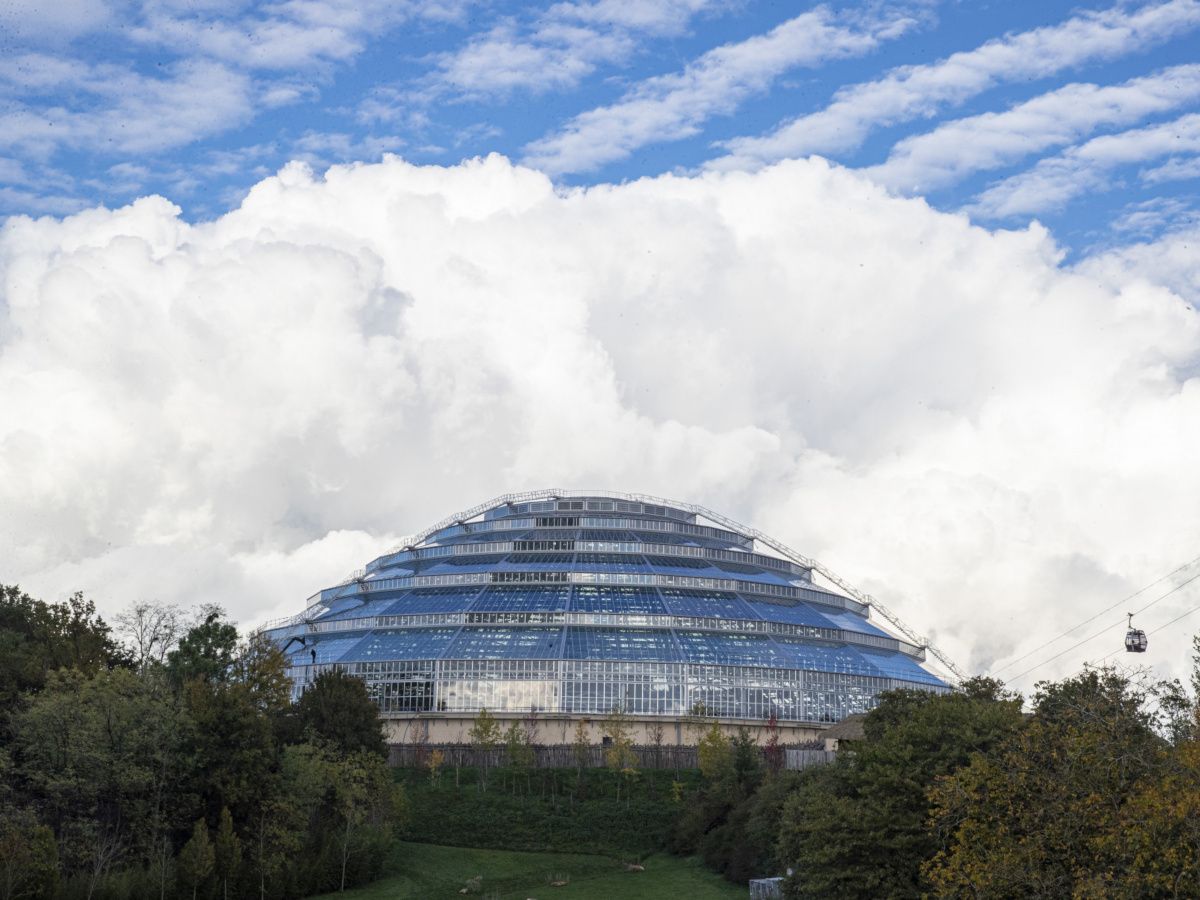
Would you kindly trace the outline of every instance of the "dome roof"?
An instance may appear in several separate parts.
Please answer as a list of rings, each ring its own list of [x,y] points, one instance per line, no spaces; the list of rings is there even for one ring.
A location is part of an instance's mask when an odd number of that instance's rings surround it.
[[[569,495],[546,491],[487,504],[440,523],[372,562],[341,585],[321,591],[302,615],[270,632],[285,648],[298,681],[333,664],[380,684],[401,684],[387,673],[410,673],[429,683],[414,693],[411,679],[392,692],[397,702],[380,701],[387,710],[467,711],[482,705],[564,712],[601,712],[620,704],[632,713],[682,713],[699,704],[729,718],[828,721],[871,706],[878,691],[898,686],[945,690],[945,683],[923,667],[924,649],[888,633],[870,621],[868,605],[813,582],[812,566],[759,547],[753,536],[708,519],[693,507],[629,495]],[[636,675],[659,690],[607,689]],[[509,688],[479,688],[477,681],[489,672]]]

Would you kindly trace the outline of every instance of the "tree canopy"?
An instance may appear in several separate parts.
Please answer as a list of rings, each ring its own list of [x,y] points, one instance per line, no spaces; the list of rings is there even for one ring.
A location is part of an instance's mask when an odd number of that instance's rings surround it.
[[[320,674],[305,690],[297,705],[297,714],[302,729],[348,753],[367,752],[387,756],[377,705],[368,693],[362,680],[348,675],[339,670],[330,670]]]
[[[0,595],[0,642],[16,652],[0,662],[24,673],[4,696],[8,740],[0,744],[0,897],[232,897],[291,898],[368,881],[379,873],[393,829],[405,813],[403,794],[395,789],[380,753],[381,724],[374,704],[353,702],[355,727],[298,729],[293,725],[285,658],[258,634],[243,640],[218,608],[206,608],[169,652],[157,637],[134,659],[116,644],[91,604],[78,597],[65,604],[45,604],[7,587]],[[339,688],[359,702],[366,697],[360,681]],[[296,765],[298,759],[320,760],[320,765]]]

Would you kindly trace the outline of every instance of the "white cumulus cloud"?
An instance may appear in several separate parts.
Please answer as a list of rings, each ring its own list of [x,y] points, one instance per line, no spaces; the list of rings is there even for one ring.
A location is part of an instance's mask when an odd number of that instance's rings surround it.
[[[322,178],[295,164],[254,187],[239,208],[212,222],[191,225],[163,198],[61,218],[10,219],[0,237],[0,577],[50,597],[83,588],[110,610],[137,599],[219,600],[245,622],[298,609],[309,594],[355,568],[403,534],[500,492],[549,485],[641,491],[702,503],[772,533],[874,592],[972,670],[1002,662],[1195,556],[1200,486],[1200,322],[1182,296],[1118,260],[1094,270],[1066,270],[1045,231],[990,232],[820,161],[787,162],[758,172],[660,178],[581,190],[556,190],[545,176],[495,157],[442,169],[399,161],[331,168]],[[1153,638],[1150,660],[1178,673],[1200,614]],[[1200,603],[1187,589],[1145,615],[1148,628]],[[1120,629],[1090,649],[1114,649]]]

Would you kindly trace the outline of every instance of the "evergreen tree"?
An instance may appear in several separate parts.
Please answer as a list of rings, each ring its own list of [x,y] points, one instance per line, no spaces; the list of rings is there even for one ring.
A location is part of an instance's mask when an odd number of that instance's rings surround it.
[[[227,807],[222,807],[218,829],[214,845],[214,871],[219,883],[223,900],[227,900],[229,893],[229,882],[235,878],[242,861],[242,849],[241,842],[234,830],[232,815]]]
[[[190,888],[192,900],[195,900],[199,888],[210,876],[213,872],[215,860],[214,848],[210,840],[207,825],[204,819],[199,819],[195,824],[190,838],[180,851],[178,859],[178,868],[179,878],[185,888]]]

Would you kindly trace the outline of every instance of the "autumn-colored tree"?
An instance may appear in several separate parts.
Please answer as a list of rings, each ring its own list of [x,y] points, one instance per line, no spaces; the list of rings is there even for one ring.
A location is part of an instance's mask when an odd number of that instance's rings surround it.
[[[1200,896],[1200,633],[1193,637],[1191,684],[1194,691],[1186,727],[1180,727],[1177,717],[1168,730],[1174,740],[1173,746],[1163,751],[1163,760],[1157,777],[1139,782],[1129,802],[1122,807],[1119,837],[1123,841],[1128,864],[1116,874],[1115,882],[1128,896],[1165,897]]]
[[[1147,695],[1114,670],[1094,670],[1058,683],[1039,685],[1032,718],[989,752],[975,755],[968,765],[939,779],[931,790],[933,834],[941,847],[922,868],[936,896],[1028,897],[1115,896],[1118,876],[1129,864],[1125,808],[1162,766],[1165,747],[1147,705]]]
[[[442,770],[445,760],[445,753],[440,749],[434,749],[430,753],[425,763],[428,773],[429,781],[432,786],[437,787],[440,783]]]
[[[1133,794],[1122,808],[1117,829],[1109,833],[1101,842],[1116,846],[1105,847],[1107,856],[1119,852],[1126,861],[1112,875],[1112,894],[1130,897],[1200,897],[1200,741],[1191,738],[1164,753],[1161,776],[1139,782]]]

